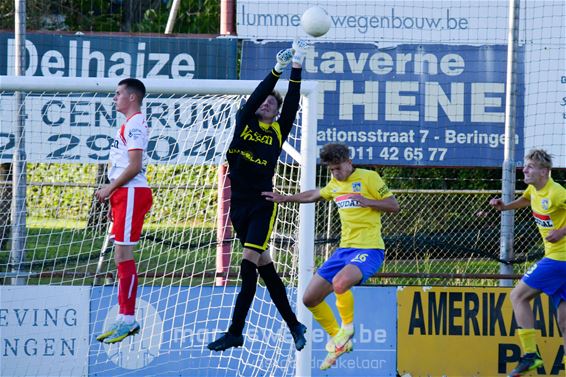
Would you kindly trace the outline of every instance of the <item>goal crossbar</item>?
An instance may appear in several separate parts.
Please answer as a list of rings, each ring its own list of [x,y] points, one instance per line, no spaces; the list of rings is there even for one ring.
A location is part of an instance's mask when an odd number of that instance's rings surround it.
[[[120,78],[89,78],[49,77],[13,76],[0,76],[0,91],[78,92],[104,93],[113,92]],[[159,79],[143,79],[148,94],[176,94],[180,93],[191,94],[250,94],[261,81],[255,80],[238,80],[200,79],[189,80]],[[316,81],[302,81],[301,86],[301,94],[308,98],[315,94],[319,87]],[[280,80],[275,88],[284,94],[287,89],[287,80]]]

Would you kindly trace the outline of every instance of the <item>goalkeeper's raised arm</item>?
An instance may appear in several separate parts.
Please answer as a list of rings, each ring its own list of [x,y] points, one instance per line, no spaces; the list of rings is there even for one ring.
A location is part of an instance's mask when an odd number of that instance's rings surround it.
[[[250,96],[246,102],[238,112],[237,118],[244,118],[252,116],[256,116],[261,121],[268,123],[272,123],[279,114],[279,109],[283,103],[281,95],[273,89],[281,76],[285,68],[290,64],[292,65],[290,80],[289,90],[285,99],[292,106],[286,109],[284,105],[281,117],[288,116],[292,117],[291,124],[295,118],[298,107],[302,64],[305,57],[308,45],[305,41],[299,40],[293,43],[293,47],[279,51],[276,56],[276,64],[269,73],[262,81]],[[277,111],[269,112],[264,111],[270,109],[266,106],[270,96],[274,96],[277,103]],[[297,96],[289,96],[289,94],[297,92]],[[293,97],[297,101],[289,101]]]

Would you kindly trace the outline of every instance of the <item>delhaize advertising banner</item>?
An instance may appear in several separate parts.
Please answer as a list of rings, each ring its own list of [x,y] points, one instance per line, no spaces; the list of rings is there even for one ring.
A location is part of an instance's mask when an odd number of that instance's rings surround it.
[[[226,38],[200,38],[170,37],[142,34],[134,35],[92,33],[83,34],[26,33],[26,61],[25,76],[60,77],[109,77],[124,78],[128,77],[160,79],[236,79],[237,41]],[[14,75],[15,40],[14,33],[0,32],[0,75]]]
[[[26,120],[26,157],[28,162],[101,163],[108,161],[110,147],[117,129],[125,119],[113,105],[112,92],[102,96],[81,92],[80,78],[116,78],[116,85],[122,78],[133,77],[141,79],[169,79],[189,81],[195,79],[236,79],[237,40],[227,38],[191,38],[148,35],[98,34],[79,35],[47,33],[28,33],[26,43],[27,63],[25,69],[27,76],[47,77],[75,77],[79,85],[75,93],[42,94],[34,93],[25,96],[23,102]],[[220,122],[236,111],[239,104],[228,104],[212,101],[180,99],[176,96],[162,96],[153,93],[145,99],[142,107],[151,130],[148,152],[149,163],[219,163],[222,157],[221,153],[229,139],[230,132],[207,132],[214,127],[231,127],[232,122]],[[0,162],[11,162],[16,146],[17,104],[12,93],[0,93]],[[0,32],[0,75],[13,75],[15,43],[13,33]]]

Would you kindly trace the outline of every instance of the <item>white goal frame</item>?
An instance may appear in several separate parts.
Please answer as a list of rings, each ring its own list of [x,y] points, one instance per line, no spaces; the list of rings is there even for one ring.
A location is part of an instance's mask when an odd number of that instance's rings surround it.
[[[299,152],[285,142],[284,150],[299,163],[301,172],[300,179],[300,191],[314,189],[316,184],[316,158],[317,152],[316,137],[318,109],[318,83],[313,81],[303,81],[301,85],[301,95],[303,96],[301,146]],[[120,78],[78,78],[56,77],[0,76],[0,92],[32,92],[61,93],[76,92],[99,93],[113,93]],[[303,295],[314,271],[314,227],[315,205],[311,204],[300,204],[298,238],[299,246],[297,300],[297,318],[307,326],[309,339],[312,332],[312,315],[302,303]],[[211,94],[244,95],[251,94],[260,81],[254,80],[203,80],[143,79],[148,94]],[[312,340],[308,339],[307,344],[301,352],[296,352],[296,367],[295,371],[297,376],[311,376]],[[288,81],[280,80],[275,88],[283,94],[287,91]],[[21,191],[14,187],[14,193]],[[12,250],[12,252],[22,252],[22,250]],[[17,139],[15,145],[20,145]],[[25,181],[23,192],[25,196]]]

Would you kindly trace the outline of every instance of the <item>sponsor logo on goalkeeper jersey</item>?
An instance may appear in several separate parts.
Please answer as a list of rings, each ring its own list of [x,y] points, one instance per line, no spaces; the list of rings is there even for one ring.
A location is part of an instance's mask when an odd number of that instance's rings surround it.
[[[359,208],[360,206],[360,202],[355,199],[352,198],[353,194],[345,194],[347,195],[342,195],[335,198],[335,202],[337,206],[339,209],[350,208]]]
[[[248,126],[247,124],[240,135],[240,136],[243,140],[260,143],[270,145],[274,144],[273,143],[273,137],[269,135],[262,134],[259,132],[251,130]]]
[[[229,154],[238,154],[242,156],[244,158],[249,161],[260,165],[267,166],[267,160],[259,158],[254,157],[253,153],[249,151],[246,151],[234,148],[230,148],[228,151]]]
[[[548,215],[536,213],[537,212],[533,211],[533,216],[537,225],[538,226],[542,228],[554,228],[554,225],[552,220],[550,216]]]

